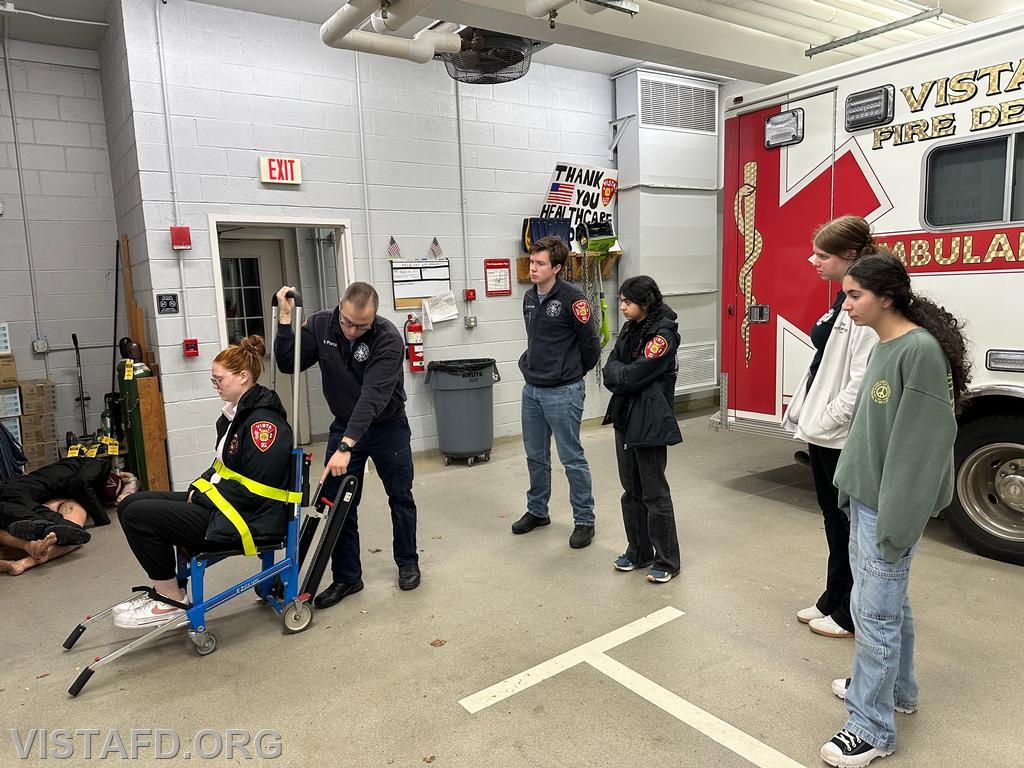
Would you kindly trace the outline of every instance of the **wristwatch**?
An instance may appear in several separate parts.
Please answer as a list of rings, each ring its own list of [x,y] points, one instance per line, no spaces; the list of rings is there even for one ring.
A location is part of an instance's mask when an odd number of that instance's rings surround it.
[[[341,442],[335,452],[346,453],[351,452],[351,446],[343,442]]]

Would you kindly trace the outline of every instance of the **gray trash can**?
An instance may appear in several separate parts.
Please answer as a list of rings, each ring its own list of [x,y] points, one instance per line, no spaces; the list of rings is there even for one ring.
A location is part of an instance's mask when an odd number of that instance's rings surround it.
[[[428,363],[425,385],[434,391],[436,421],[440,451],[446,467],[456,458],[465,458],[471,467],[479,457],[488,462],[493,444],[493,386],[500,378],[494,358],[437,361]]]

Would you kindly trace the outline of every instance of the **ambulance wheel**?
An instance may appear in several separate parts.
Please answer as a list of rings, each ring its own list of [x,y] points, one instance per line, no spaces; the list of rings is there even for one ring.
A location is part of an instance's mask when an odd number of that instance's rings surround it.
[[[216,637],[207,631],[206,633],[198,633],[192,636],[192,640],[195,646],[198,655],[203,656],[211,655],[216,649],[217,644]]]
[[[451,465],[452,461],[452,457],[448,456],[444,456],[443,459],[443,463],[445,467],[447,467]]]
[[[311,625],[313,617],[313,610],[309,602],[305,602],[294,601],[287,606],[282,614],[282,620],[284,629],[286,633],[294,634],[304,631]]]
[[[964,542],[984,556],[1003,561],[1024,565],[1024,436],[1024,415],[982,417],[962,425],[955,445],[956,485],[954,497],[948,511],[948,521]]]
[[[470,467],[474,466],[476,459],[476,457],[469,457],[467,460],[467,466]]]

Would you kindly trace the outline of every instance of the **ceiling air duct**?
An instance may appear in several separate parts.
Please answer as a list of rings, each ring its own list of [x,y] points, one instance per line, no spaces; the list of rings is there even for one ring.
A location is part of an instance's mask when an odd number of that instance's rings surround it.
[[[459,34],[463,41],[459,53],[440,53],[450,77],[460,82],[471,84],[498,84],[514,81],[524,76],[529,70],[532,52],[537,43],[526,38],[466,27]]]

